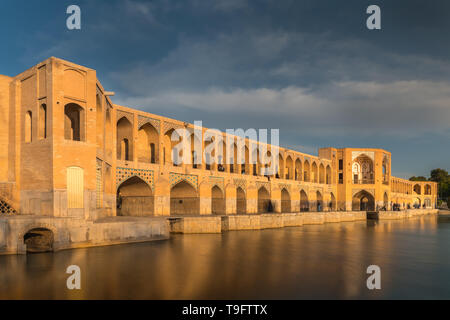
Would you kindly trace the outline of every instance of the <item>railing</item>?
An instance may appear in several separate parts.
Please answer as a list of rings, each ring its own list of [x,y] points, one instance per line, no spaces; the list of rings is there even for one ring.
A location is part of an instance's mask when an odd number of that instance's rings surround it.
[[[353,182],[353,184],[374,184],[374,179],[354,179]]]

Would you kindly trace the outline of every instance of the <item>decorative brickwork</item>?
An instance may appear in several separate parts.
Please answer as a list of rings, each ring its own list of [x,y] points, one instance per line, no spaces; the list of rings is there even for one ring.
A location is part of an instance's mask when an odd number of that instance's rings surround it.
[[[175,186],[175,185],[181,181],[185,181],[190,184],[196,189],[194,190],[198,190],[198,177],[197,175],[193,175],[177,173],[169,173],[169,182],[171,187]]]
[[[116,186],[119,187],[121,183],[134,176],[136,176],[140,178],[146,182],[151,188],[153,192],[154,190],[154,171],[152,170],[140,169],[126,168],[118,167],[116,171]]]
[[[152,125],[155,128],[159,135],[160,131],[160,120],[154,119],[152,118],[139,115],[138,118],[138,128],[140,128],[144,125],[148,123]]]

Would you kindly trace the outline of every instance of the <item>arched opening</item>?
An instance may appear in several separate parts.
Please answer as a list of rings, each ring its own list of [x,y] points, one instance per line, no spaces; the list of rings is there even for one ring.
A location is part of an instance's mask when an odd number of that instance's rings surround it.
[[[335,211],[337,208],[337,204],[336,199],[333,193],[331,193],[330,196],[330,203],[329,207],[331,211]]]
[[[388,195],[385,191],[383,198],[384,211],[385,210],[389,210],[389,200]]]
[[[117,123],[117,159],[124,161],[133,161],[133,130],[131,122],[125,117],[122,117]]]
[[[215,156],[215,146],[214,137],[209,137],[211,136],[206,137],[205,135],[204,148],[204,153],[205,169],[208,170],[214,170],[215,168],[215,160],[214,162]]]
[[[202,165],[202,147],[201,136],[199,137],[194,133],[190,136],[191,156],[192,168],[201,169]]]
[[[237,187],[236,192],[236,202],[237,200],[236,206],[237,214],[245,214],[246,212],[246,196],[244,191],[241,187]]]
[[[39,137],[40,139],[44,139],[47,138],[47,108],[46,104],[41,104],[39,110]]]
[[[139,129],[138,134],[137,149],[138,157],[138,161],[142,162],[151,163],[159,163],[157,158],[159,141],[159,135],[157,131],[150,123],[146,123]]]
[[[286,159],[285,174],[285,178],[288,179],[294,179],[294,168],[293,161],[290,155]]]
[[[424,189],[425,190],[424,194],[427,195],[431,195],[432,192],[431,187],[431,186],[427,184]]]
[[[364,190],[362,190],[353,196],[352,203],[352,210],[355,211],[374,211],[375,205],[375,201],[373,196],[368,192]]]
[[[308,197],[305,191],[303,190],[301,190],[300,193],[300,210],[301,212],[305,212],[309,211],[309,202]]]
[[[298,181],[301,181],[302,179],[302,165],[300,159],[296,159],[295,164],[295,175],[294,179]]]
[[[104,121],[103,114],[103,110],[101,98],[100,94],[97,94],[96,97],[96,135],[97,147],[102,149],[104,136],[104,132],[103,119]]]
[[[154,214],[154,198],[150,186],[140,178],[136,176],[133,176],[122,183],[117,190],[117,216],[150,216]]]
[[[328,165],[326,169],[326,184],[332,184],[332,180],[331,167]]]
[[[291,212],[291,202],[289,192],[285,189],[283,188],[281,191],[281,211],[282,213],[286,213]]]
[[[227,163],[226,159],[227,155],[227,145],[224,137],[220,136],[217,142],[217,170],[220,172],[226,172],[227,170]]]
[[[34,253],[49,252],[53,251],[54,235],[52,231],[48,229],[44,228],[35,228],[30,230],[25,234],[23,239],[26,246],[27,253]]]
[[[250,156],[248,147],[245,144],[242,149],[243,149],[243,153],[242,151],[239,156],[240,158],[240,164],[241,168],[240,173],[243,174],[249,174],[250,172]]]
[[[261,175],[260,174],[260,163],[258,146],[254,144],[252,146],[252,160],[251,158],[252,166],[252,172],[253,176]]]
[[[427,198],[424,199],[424,204],[423,206],[427,208],[431,208],[432,206],[431,199]]]
[[[285,170],[284,161],[282,156],[280,152],[278,155],[278,167],[276,169],[276,178],[280,178],[284,179],[285,177]]]
[[[85,141],[85,113],[83,108],[77,104],[73,103],[70,103],[65,106],[64,111],[65,109],[64,135],[66,140],[81,141]]]
[[[421,193],[421,186],[419,184],[415,184],[413,188],[413,190],[415,193],[416,194],[420,195]]]
[[[163,141],[164,148],[163,151],[163,164],[165,164],[177,166],[181,164],[182,150],[177,150],[176,146],[181,142],[182,138],[177,133],[174,129],[170,129],[164,134]],[[172,139],[173,136],[173,141]]]
[[[312,165],[311,176],[311,182],[317,183],[318,181],[318,168],[316,163],[314,161]]]
[[[389,160],[387,156],[385,156],[383,160],[382,167],[383,183],[385,184],[389,184]]]
[[[224,195],[221,189],[217,186],[213,186],[211,192],[211,210],[212,214],[221,215],[225,214],[225,200]]]
[[[258,191],[258,213],[263,213],[272,212],[272,207],[270,199],[270,195],[266,188],[265,187],[261,187]]]
[[[106,111],[105,134],[105,146],[108,157],[112,157],[113,137],[113,132],[111,114],[110,109],[109,107]]]
[[[278,168],[275,163],[275,159],[272,155],[271,151],[265,151],[261,153],[260,166],[262,169],[263,174],[265,177],[276,176],[278,175]]]
[[[325,182],[325,168],[323,164],[320,164],[319,169],[319,183],[324,184]]]
[[[413,203],[413,207],[417,209],[421,208],[421,202],[420,198],[414,198]]]
[[[32,141],[32,113],[31,111],[27,111],[25,115],[24,137],[24,141],[27,143],[33,142]]]
[[[354,159],[352,166],[353,180],[353,184],[374,184],[374,165],[372,159],[365,154],[361,154],[361,155]]]
[[[322,194],[318,191],[316,193],[316,207],[318,212],[324,211],[323,210],[323,198]]]
[[[238,148],[236,144],[237,143],[232,143],[230,146],[232,150],[228,150],[230,151],[230,155],[228,156],[228,160],[230,171],[230,173],[238,173]]]
[[[304,163],[304,180],[305,182],[309,182],[311,178],[310,173],[310,164],[308,160],[307,159]]]
[[[190,184],[185,181],[182,181],[172,187],[170,194],[170,215],[196,215],[200,213],[200,206],[199,197],[194,187]]]

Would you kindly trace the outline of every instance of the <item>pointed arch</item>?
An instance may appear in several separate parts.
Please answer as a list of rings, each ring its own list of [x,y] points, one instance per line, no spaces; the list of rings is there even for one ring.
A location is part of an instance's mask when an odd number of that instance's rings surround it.
[[[333,180],[332,177],[332,173],[330,165],[327,165],[326,170],[326,184],[330,184],[334,183],[331,181]]]
[[[75,103],[70,103],[65,105],[64,110],[65,117],[64,126],[64,135],[66,140],[81,141],[85,141],[85,110],[79,105]]]
[[[159,154],[159,135],[156,129],[151,123],[147,122],[140,127],[138,131],[137,147],[138,161],[148,163],[152,163],[154,164],[159,162],[158,156]]]
[[[245,192],[241,187],[237,187],[236,190],[236,208],[237,214],[245,214],[246,212],[246,196]]]
[[[132,176],[120,184],[117,190],[117,215],[126,216],[150,216],[154,214],[154,198],[151,187],[144,180],[137,176]]]
[[[258,190],[258,213],[262,213],[271,212],[272,210],[272,208],[270,198],[270,194],[268,190],[263,186],[261,186]]]
[[[323,164],[321,163],[320,162],[319,169],[319,183],[324,184],[325,182],[325,168]]]
[[[294,163],[291,156],[289,154],[286,159],[285,168],[285,178],[288,179],[294,179],[295,174],[294,171]]]
[[[281,211],[282,213],[286,213],[291,212],[291,200],[290,195],[287,189],[285,188],[284,187],[281,191]]]
[[[171,188],[170,195],[170,215],[195,215],[200,213],[200,207],[199,196],[197,192],[193,186],[184,180],[182,180],[176,184]]]
[[[353,196],[352,201],[352,210],[355,211],[374,211],[375,207],[375,200],[372,194],[371,194],[365,190],[361,190]]]
[[[323,211],[323,197],[321,192],[320,191],[316,191],[316,200],[317,212],[319,212]]]
[[[315,161],[313,161],[311,168],[311,182],[318,183],[318,167]]]
[[[308,198],[307,193],[303,190],[301,190],[300,193],[300,211],[303,212],[309,211],[309,207],[310,207]]]
[[[310,162],[307,160],[305,160],[304,164],[304,168],[303,181],[308,182],[312,181],[311,180],[311,171]]]
[[[133,161],[133,127],[130,121],[124,116],[118,120],[117,125],[117,159],[125,161]]]
[[[302,170],[302,164],[300,159],[298,157],[295,162],[295,175],[294,179],[301,182],[303,173]]]
[[[27,144],[28,143],[32,142],[32,113],[31,111],[27,111],[25,115],[24,136],[24,140]]]
[[[333,193],[331,191],[330,196],[330,206],[329,206],[331,210],[331,211],[335,211],[337,208],[337,204],[336,199]]]
[[[211,210],[212,214],[221,215],[225,214],[225,201],[224,192],[217,185],[213,185],[212,189],[211,190]]]

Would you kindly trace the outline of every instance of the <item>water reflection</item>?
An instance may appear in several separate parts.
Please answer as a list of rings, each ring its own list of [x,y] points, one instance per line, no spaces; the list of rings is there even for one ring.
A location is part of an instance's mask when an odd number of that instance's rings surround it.
[[[290,299],[313,298],[362,299],[385,298],[450,298],[450,222],[433,217],[420,217],[406,220],[354,222],[257,231],[239,231],[213,235],[178,235],[167,241],[107,247],[63,251],[53,254],[37,254],[25,256],[0,256],[0,299],[224,299]],[[380,265],[382,274],[382,291],[369,291],[366,287],[366,267],[372,264]],[[82,273],[82,290],[66,290],[66,268],[73,264],[80,266]]]

